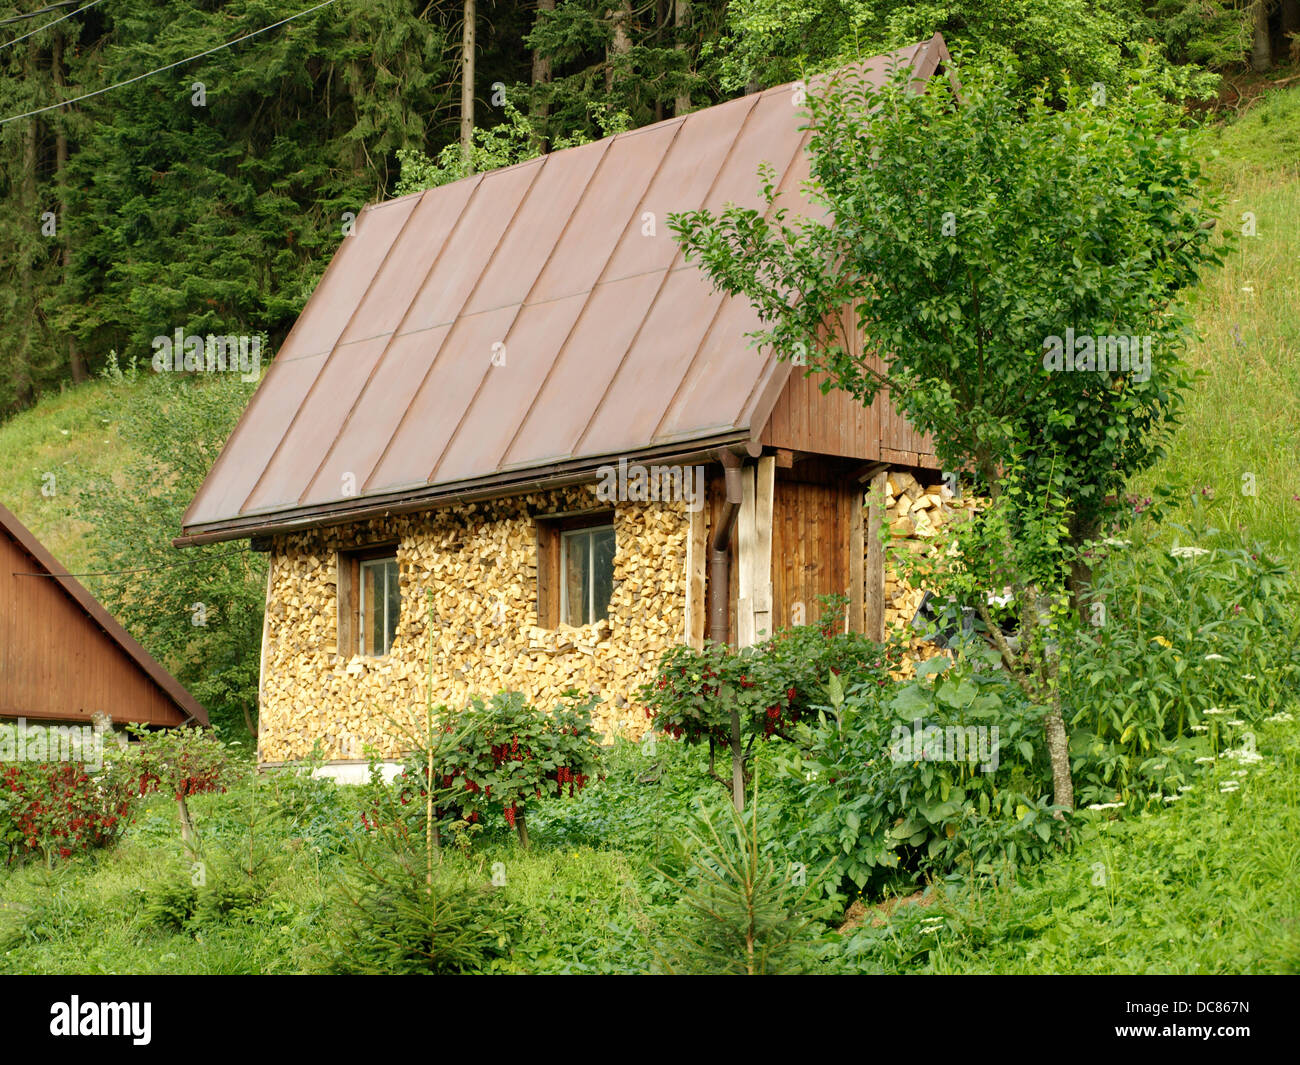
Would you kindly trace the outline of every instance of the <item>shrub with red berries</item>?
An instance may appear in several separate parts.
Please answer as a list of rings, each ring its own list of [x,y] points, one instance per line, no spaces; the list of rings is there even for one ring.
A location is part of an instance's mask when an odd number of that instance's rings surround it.
[[[0,767],[0,837],[6,845],[6,865],[30,853],[63,858],[112,845],[130,822],[136,793],[128,776],[115,764],[94,772],[80,762],[29,763],[19,762]]]
[[[225,746],[212,731],[195,727],[147,730],[141,727],[127,726],[139,742],[131,745],[129,761],[141,796],[155,791],[170,795],[179,802],[198,794],[226,790],[222,780],[229,764],[229,756]]]
[[[897,667],[902,648],[877,644],[858,633],[843,633],[832,611],[814,625],[792,627],[759,644],[736,651],[724,645],[709,644],[700,652],[686,646],[675,646],[662,655],[655,678],[637,692],[656,730],[692,744],[711,741],[719,748],[730,747],[730,712],[733,706],[739,710],[742,743],[753,739],[790,738],[796,725],[825,706],[824,688],[831,673],[840,674],[845,684],[860,683],[883,686],[889,683],[890,671]]]
[[[534,707],[519,692],[499,692],[486,701],[476,697],[463,711],[452,714],[440,709],[441,727],[434,730],[433,771],[435,814],[440,822],[465,821],[472,823],[498,821],[515,830],[526,845],[526,808],[545,796],[572,798],[586,786],[596,772],[597,735],[590,722],[595,698],[582,699],[577,692],[568,692],[551,712]],[[427,797],[428,751],[413,756],[398,784],[407,800]]]

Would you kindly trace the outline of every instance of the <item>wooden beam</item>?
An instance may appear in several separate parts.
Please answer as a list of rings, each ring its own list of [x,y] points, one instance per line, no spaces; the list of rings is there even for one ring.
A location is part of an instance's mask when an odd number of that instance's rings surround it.
[[[275,558],[273,553],[268,559],[268,570],[263,625],[259,664],[258,695],[257,705],[258,709],[257,734],[261,736],[261,725],[265,708],[266,692],[267,661]]]
[[[776,465],[778,468],[789,469],[793,467],[794,463],[794,453],[792,449],[778,448],[775,453]]]
[[[859,485],[855,482],[849,486],[850,506],[848,547],[849,553],[849,578],[848,629],[853,632],[863,632],[865,582],[864,497]]]
[[[703,647],[706,633],[706,575],[707,567],[708,509],[702,505],[698,510],[689,513],[689,526],[686,563],[686,611],[684,641],[687,645],[700,651]]]
[[[775,455],[759,458],[755,472],[754,540],[753,587],[754,611],[754,637],[756,642],[760,635],[770,636],[773,631],[773,591],[772,572],[773,518],[776,460]]]
[[[742,500],[737,518],[736,534],[737,606],[736,646],[741,648],[755,643],[754,611],[756,544],[756,522],[755,466],[750,465],[741,470],[742,490]]]
[[[869,504],[866,519],[866,554],[864,580],[863,621],[863,632],[871,639],[879,642],[884,640],[885,586],[884,550],[880,535],[880,527],[884,514],[884,500],[887,471],[882,470],[873,476],[868,494]]]

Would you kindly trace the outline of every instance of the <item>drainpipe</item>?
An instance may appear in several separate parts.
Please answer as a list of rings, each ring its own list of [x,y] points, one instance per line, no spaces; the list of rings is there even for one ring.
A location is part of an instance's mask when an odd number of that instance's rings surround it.
[[[709,582],[713,592],[710,611],[709,640],[718,643],[726,643],[729,625],[729,592],[730,586],[729,545],[742,499],[741,460],[731,450],[723,449],[716,454],[725,469],[726,505],[713,536],[711,545]]]
[[[712,594],[709,633],[710,640],[716,643],[727,643],[730,597],[729,545],[742,498],[741,459],[732,452],[724,449],[717,454],[724,468],[726,491],[726,506],[721,516],[711,544],[709,577]],[[732,759],[732,788],[733,806],[738,813],[744,813],[744,772],[738,707],[733,704],[730,710],[730,743]]]

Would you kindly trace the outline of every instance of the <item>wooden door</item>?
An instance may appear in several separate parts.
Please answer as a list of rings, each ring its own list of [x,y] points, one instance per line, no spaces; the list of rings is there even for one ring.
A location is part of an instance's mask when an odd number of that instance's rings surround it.
[[[822,613],[818,595],[848,594],[850,582],[849,551],[851,506],[855,494],[841,485],[777,479],[773,509],[773,542],[772,565],[774,627],[779,629],[798,623],[797,607],[802,604],[803,623],[815,624]]]

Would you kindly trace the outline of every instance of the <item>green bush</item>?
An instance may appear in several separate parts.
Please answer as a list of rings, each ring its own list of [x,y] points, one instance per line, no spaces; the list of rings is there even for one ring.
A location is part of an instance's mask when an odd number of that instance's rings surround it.
[[[521,693],[501,691],[487,700],[476,697],[462,710],[453,714],[439,706],[433,714],[424,749],[415,751],[395,783],[396,806],[384,788],[379,788],[371,813],[362,820],[372,831],[382,822],[403,825],[407,833],[424,820],[432,771],[432,821],[440,830],[456,825],[484,825],[497,818],[516,831],[522,844],[527,847],[526,813],[529,806],[547,796],[574,798],[597,773],[598,736],[590,721],[595,698],[582,699],[572,690],[549,712],[529,704]]]
[[[986,874],[1006,863],[1034,862],[1063,841],[1068,823],[1051,804],[1051,776],[1043,738],[1042,709],[1029,705],[1020,688],[997,665],[992,652],[972,646],[954,658],[941,657],[919,664],[916,679],[884,690],[868,678],[831,691],[831,699],[800,737],[800,750],[784,759],[787,773],[797,782],[794,794],[783,810],[780,833],[795,854],[810,867],[831,861],[825,889],[833,898],[881,886],[902,872],[939,874],[958,868]]]
[[[655,678],[637,691],[656,730],[692,745],[707,742],[712,752],[731,748],[731,710],[738,712],[745,759],[756,741],[774,738],[791,739],[798,724],[824,702],[827,677],[843,675],[874,687],[888,686],[890,670],[896,667],[901,656],[901,646],[877,644],[860,634],[839,632],[840,618],[833,603],[817,625],[791,627],[758,644],[737,650],[711,642],[699,651],[684,645],[671,648],[662,655]]]
[[[1071,752],[1080,805],[1119,803],[1139,808],[1161,804],[1191,782],[1199,759],[1211,759],[1232,746],[1251,743],[1252,728],[1287,705],[1300,679],[1300,598],[1291,574],[1261,546],[1203,547],[1187,544],[1168,549],[1151,542],[1111,541],[1098,565],[1093,586],[1093,624],[1075,626],[1062,655],[1062,696],[1071,728]],[[1179,528],[1181,540],[1196,539],[1190,530]]]

